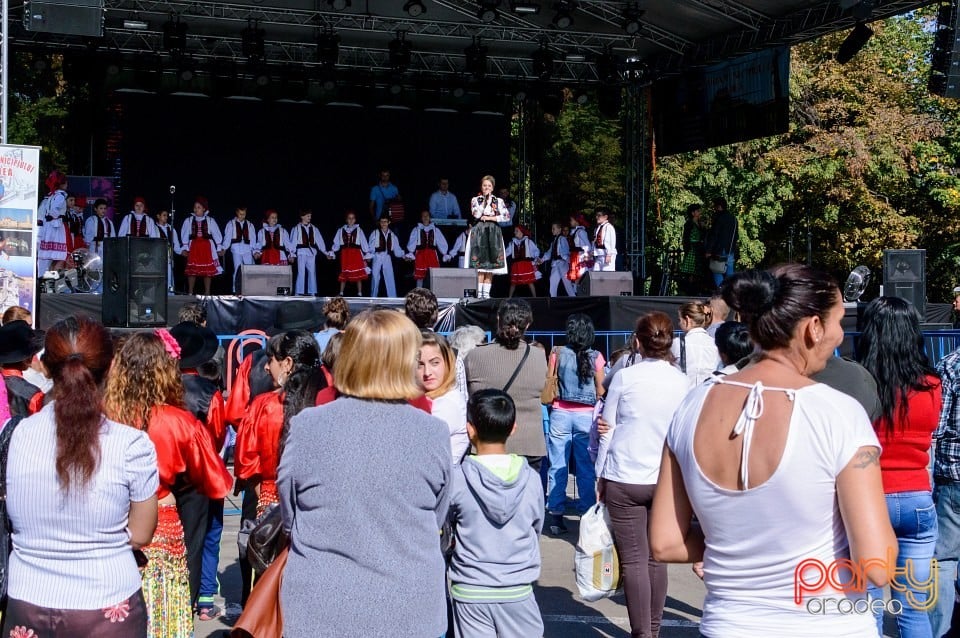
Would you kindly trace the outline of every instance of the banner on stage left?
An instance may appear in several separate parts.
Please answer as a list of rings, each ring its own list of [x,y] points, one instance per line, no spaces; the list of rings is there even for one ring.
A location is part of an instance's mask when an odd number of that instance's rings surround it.
[[[36,318],[36,288],[37,221],[40,175],[39,169],[40,147],[0,144],[0,313],[12,306],[21,306],[29,310]]]

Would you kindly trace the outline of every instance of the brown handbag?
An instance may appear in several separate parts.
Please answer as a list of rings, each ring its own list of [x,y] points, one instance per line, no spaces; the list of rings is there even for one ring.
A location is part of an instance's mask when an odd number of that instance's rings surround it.
[[[544,386],[540,394],[540,400],[542,405],[551,405],[558,396],[559,392],[557,369],[557,361],[555,360],[554,365],[548,369],[548,375],[546,378]],[[551,354],[556,355],[556,348],[552,349]]]
[[[277,556],[264,573],[257,578],[243,611],[230,633],[231,638],[283,638],[283,617],[280,600],[280,591],[289,552],[289,544]]]

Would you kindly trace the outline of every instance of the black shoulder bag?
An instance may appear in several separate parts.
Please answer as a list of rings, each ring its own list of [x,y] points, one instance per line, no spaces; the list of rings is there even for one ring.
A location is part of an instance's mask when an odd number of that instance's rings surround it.
[[[7,512],[6,497],[6,477],[8,453],[13,432],[21,420],[21,416],[13,416],[0,431],[0,517],[2,517],[2,524],[0,524],[0,597],[6,598],[8,583],[9,554],[12,548],[11,531],[11,523]]]
[[[526,349],[519,363],[507,382],[502,389],[504,392],[508,392],[510,387],[512,386],[529,355],[531,347],[530,344],[525,342]]]

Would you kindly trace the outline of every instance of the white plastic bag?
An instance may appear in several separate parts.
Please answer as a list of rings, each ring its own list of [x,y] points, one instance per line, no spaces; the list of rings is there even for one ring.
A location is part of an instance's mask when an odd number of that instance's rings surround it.
[[[619,560],[615,546],[608,511],[603,503],[599,502],[581,517],[578,542],[576,546],[575,557],[576,580],[580,595],[586,601],[591,602],[615,595],[621,588],[621,572]]]

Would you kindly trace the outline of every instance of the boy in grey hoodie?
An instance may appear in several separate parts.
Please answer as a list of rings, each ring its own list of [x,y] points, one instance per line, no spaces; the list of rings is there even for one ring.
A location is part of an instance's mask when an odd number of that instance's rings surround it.
[[[539,475],[529,467],[524,457],[506,453],[506,441],[516,428],[516,412],[512,398],[500,390],[488,389],[473,393],[467,404],[467,429],[471,442],[477,451],[454,470],[451,488],[450,519],[455,527],[455,542],[449,572],[456,638],[497,636],[501,638],[536,638],[543,636],[543,623],[531,584],[539,577],[541,561],[538,538],[543,524],[544,494]]]

